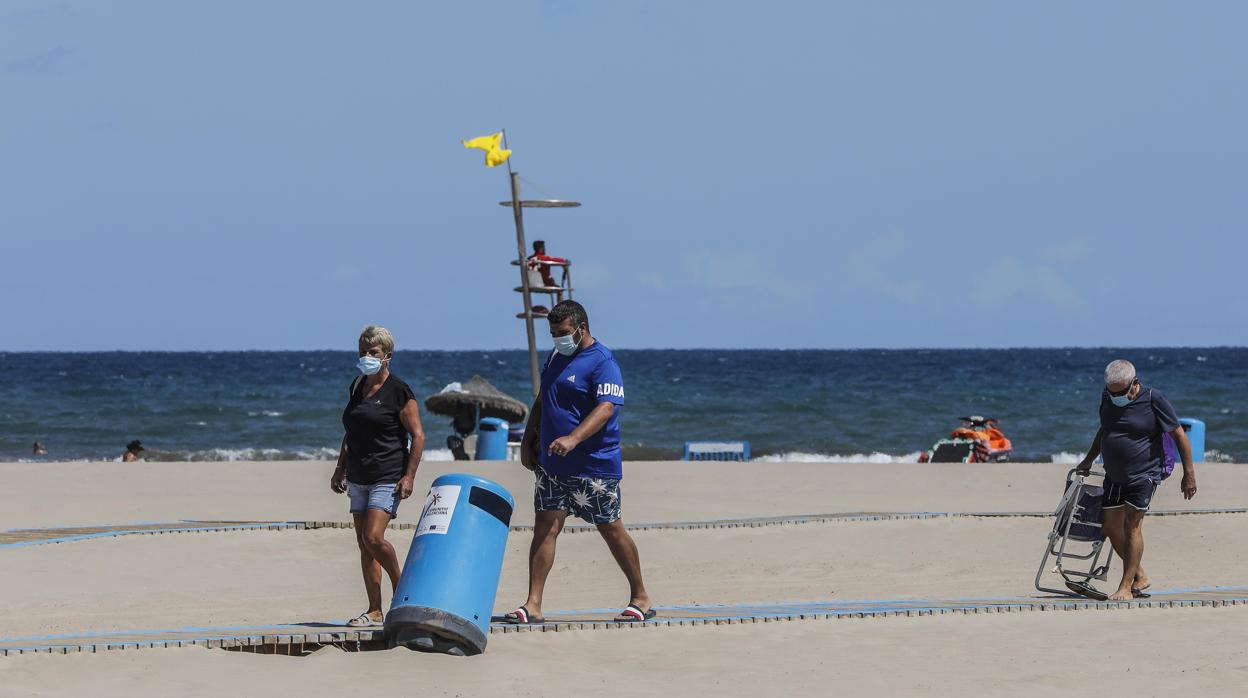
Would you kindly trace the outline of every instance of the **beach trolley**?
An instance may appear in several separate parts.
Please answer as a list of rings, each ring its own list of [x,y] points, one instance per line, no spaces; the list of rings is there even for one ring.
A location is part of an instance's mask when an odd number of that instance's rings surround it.
[[[1102,525],[1102,501],[1104,472],[1092,471],[1086,476],[1077,474],[1076,469],[1071,469],[1066,476],[1065,489],[1055,513],[1055,518],[1035,580],[1036,590],[1062,594],[1072,593],[1104,601],[1108,596],[1090,586],[1092,580],[1106,581],[1113,554],[1112,548],[1105,545],[1106,539]],[[1057,589],[1044,586],[1046,573],[1057,573],[1063,578],[1066,589]],[[1053,568],[1048,568],[1050,557],[1054,560]]]

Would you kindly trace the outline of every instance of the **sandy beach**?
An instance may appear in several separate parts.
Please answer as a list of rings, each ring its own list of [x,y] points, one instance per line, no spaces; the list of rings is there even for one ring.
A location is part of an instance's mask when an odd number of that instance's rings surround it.
[[[406,651],[347,653],[330,646],[304,658],[253,655],[194,648],[109,652],[93,655],[25,655],[0,658],[0,693],[7,695],[150,695],[305,691],[314,696],[358,687],[361,675],[381,691],[440,695],[537,694],[594,690],[613,695],[702,690],[731,695],[839,689],[842,694],[1047,695],[1079,690],[1092,675],[1108,676],[1124,689],[1155,696],[1200,690],[1209,695],[1237,695],[1248,680],[1248,649],[1226,640],[1248,621],[1248,608],[1227,607],[807,621],[758,625],[494,635],[484,656],[461,660]],[[119,630],[339,621],[357,614],[363,602],[352,530],[323,528],[120,537],[0,549],[0,638]],[[1036,597],[1032,581],[1052,519],[1030,516],[833,521],[755,528],[661,528],[634,532],[656,605],[763,604],[841,600]],[[624,511],[628,524],[861,512],[1044,512],[1055,506],[1067,466],[1048,464],[959,465],[646,462],[625,464]],[[0,529],[188,520],[349,521],[345,499],[328,491],[329,462],[0,464]],[[1241,554],[1248,513],[1150,517],[1145,560],[1157,590],[1248,584],[1248,557]],[[627,600],[623,579],[596,533],[563,536],[545,602],[548,610],[612,608]],[[1198,499],[1184,503],[1172,479],[1156,498],[1156,510],[1248,507],[1248,467],[1202,463]],[[470,471],[503,483],[517,499],[516,525],[531,522],[531,476],[515,463],[428,463],[419,471],[418,498],[442,472]],[[508,611],[524,598],[528,533],[511,533],[495,610]],[[412,540],[410,530],[389,532],[402,558]],[[414,523],[419,508],[409,501],[400,512],[399,523]]]
[[[914,463],[798,463],[628,462],[624,478],[625,518],[631,523],[861,511],[898,512],[1052,511],[1061,492],[1063,479],[1070,466],[1059,464],[943,464],[938,467]],[[30,463],[0,464],[0,529],[188,519],[214,520],[349,520],[346,497],[331,494],[327,486],[333,465],[325,461],[286,462]],[[1156,508],[1214,508],[1248,506],[1248,474],[1235,464],[1203,463],[1200,498],[1185,506],[1174,479],[1157,491]],[[503,484],[519,502],[531,499],[532,476],[516,462],[430,462],[421,465],[415,489],[422,494],[436,477],[449,472],[471,472]],[[517,506],[513,524],[532,524],[532,508]],[[408,503],[399,510],[399,522],[414,522],[418,515]],[[28,487],[55,492],[54,507],[45,497],[29,496]]]

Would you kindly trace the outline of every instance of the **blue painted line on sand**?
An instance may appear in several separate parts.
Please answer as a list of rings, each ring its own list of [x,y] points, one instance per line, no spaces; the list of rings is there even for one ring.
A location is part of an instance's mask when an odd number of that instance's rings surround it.
[[[5,533],[17,533],[60,530],[65,529],[94,528],[104,528],[118,526],[147,526],[176,525],[186,523],[183,519],[176,521],[129,522],[122,524],[114,523],[66,525],[51,526],[32,528],[16,528],[6,529],[0,532]]]
[[[0,642],[35,642],[49,640],[82,639],[97,637],[147,635],[186,633],[227,633],[257,630],[290,629],[307,629],[308,633],[319,632],[323,629],[330,628],[337,631],[351,630],[344,621],[336,626],[330,622],[316,625],[302,624],[277,624],[234,626],[208,626],[204,627],[194,626],[161,629],[96,631],[35,636],[0,637]]]
[[[282,522],[280,523],[245,524],[199,527],[187,527],[148,529],[130,529],[106,531],[53,538],[0,544],[0,549],[27,547],[62,543],[94,539],[146,534],[177,533],[242,530],[250,530],[275,527],[286,528],[298,527],[298,523]]]
[[[729,611],[762,610],[778,613],[784,608],[800,612],[814,609],[839,607],[854,613],[856,608],[870,608],[877,611],[880,606],[901,606],[907,608],[915,606],[934,606],[938,604],[957,604],[983,608],[1012,605],[1080,601],[1072,597],[1035,596],[1031,597],[974,597],[943,599],[922,598],[900,599],[863,599],[803,602],[799,601],[764,604],[705,604],[654,606],[659,611],[697,612],[719,610]],[[1153,596],[1222,591],[1248,591],[1248,585],[1226,585],[1170,589],[1153,592]],[[622,607],[547,612],[545,615],[554,617],[603,614],[618,612]]]

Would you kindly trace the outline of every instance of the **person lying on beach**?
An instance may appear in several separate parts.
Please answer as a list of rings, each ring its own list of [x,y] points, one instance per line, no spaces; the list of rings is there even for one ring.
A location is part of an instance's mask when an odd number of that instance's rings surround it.
[[[555,347],[542,372],[539,394],[533,405],[520,448],[522,464],[536,474],[534,497],[535,523],[529,558],[529,587],[527,601],[505,617],[506,622],[520,624],[542,623],[543,589],[554,562],[557,540],[569,512],[596,526],[630,585],[630,600],[616,618],[617,622],[643,622],[655,616],[643,580],[637,546],[621,521],[620,480],[622,476],[618,412],[624,401],[622,374],[613,353],[591,335],[585,308],[569,299],[556,304],[547,318]]]
[[[1117,590],[1107,598],[1116,601],[1147,597],[1151,582],[1141,563],[1144,549],[1142,522],[1162,477],[1162,462],[1164,457],[1163,432],[1171,435],[1182,459],[1183,473],[1181,488],[1184,498],[1190,500],[1198,491],[1190,444],[1171,404],[1161,391],[1141,384],[1132,363],[1122,359],[1111,362],[1105,369],[1105,389],[1102,393],[1099,411],[1100,427],[1086,455],[1077,468],[1078,473],[1088,474],[1097,455],[1103,456],[1105,478],[1102,505],[1104,530],[1115,551],[1123,561],[1123,575]],[[1075,583],[1074,590],[1085,595],[1104,596],[1087,585]]]
[[[394,547],[383,537],[390,521],[396,517],[400,502],[411,495],[424,446],[424,434],[414,393],[405,382],[388,370],[394,348],[393,336],[385,327],[370,325],[364,329],[358,340],[359,359],[356,365],[361,374],[352,382],[342,420],[345,430],[336,467],[330,481],[332,492],[349,494],[368,606],[367,610],[347,623],[353,627],[379,625],[383,622],[381,584],[382,569],[388,575],[393,591],[400,580],[400,566]]]

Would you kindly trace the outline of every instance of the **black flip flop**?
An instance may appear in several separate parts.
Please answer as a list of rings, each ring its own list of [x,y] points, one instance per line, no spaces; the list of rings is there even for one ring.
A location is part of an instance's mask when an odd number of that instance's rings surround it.
[[[505,615],[503,621],[509,624],[545,624],[545,619],[539,616],[535,617],[530,615],[524,606],[520,606],[514,611]]]
[[[1068,580],[1065,582],[1067,588],[1079,595],[1099,601],[1108,601],[1108,595],[1096,589],[1088,583]]]
[[[1150,598],[1151,594],[1147,593],[1144,589],[1140,588],[1132,588],[1132,594],[1133,598],[1138,599],[1143,599]]]
[[[617,616],[614,620],[619,623],[643,622],[654,618],[658,614],[653,608],[644,612],[634,604],[628,604]]]

